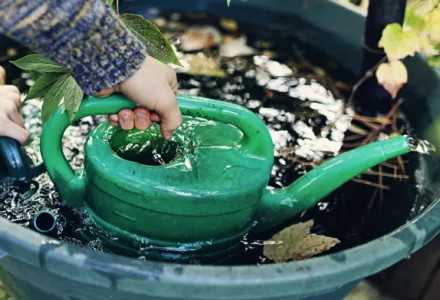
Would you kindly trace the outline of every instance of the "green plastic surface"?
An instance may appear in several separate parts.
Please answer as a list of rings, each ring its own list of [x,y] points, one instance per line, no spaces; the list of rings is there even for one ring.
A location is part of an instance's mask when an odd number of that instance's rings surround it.
[[[171,143],[162,139],[157,123],[146,131],[126,131],[111,126],[105,121],[91,132],[85,144],[85,166],[82,176],[76,176],[62,153],[61,137],[69,124],[68,116],[59,109],[46,123],[41,140],[42,153],[48,172],[63,200],[69,204],[85,206],[96,223],[118,238],[115,248],[121,245],[144,244],[159,251],[178,253],[192,258],[203,257],[215,257],[234,249],[241,238],[254,227],[255,233],[270,230],[315,204],[333,190],[363,171],[390,158],[409,152],[408,141],[402,136],[371,144],[346,153],[326,162],[304,176],[285,189],[272,191],[266,189],[273,161],[274,148],[269,132],[261,119],[249,110],[237,105],[205,98],[178,95],[179,106],[184,116],[183,125],[175,132]],[[106,98],[85,98],[77,114],[77,119],[92,115],[115,113],[124,108],[133,108],[134,104],[121,95],[113,95]],[[162,165],[147,165],[136,162],[136,152],[140,156],[151,156],[162,149],[174,150],[169,163]],[[132,154],[129,160],[120,156],[126,150]],[[147,152],[138,152],[143,147]]]

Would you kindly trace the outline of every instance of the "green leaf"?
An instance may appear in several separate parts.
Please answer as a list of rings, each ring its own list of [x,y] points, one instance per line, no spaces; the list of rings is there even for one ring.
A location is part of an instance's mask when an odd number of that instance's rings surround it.
[[[67,73],[67,70],[62,67],[58,65],[53,61],[39,54],[31,54],[11,62],[19,68],[26,71],[50,72],[55,73]]]
[[[158,60],[164,63],[169,63],[177,65],[182,66],[175,54],[170,44],[157,27],[153,23],[149,21],[144,19],[141,15],[133,14],[121,14],[119,17],[136,36],[147,48],[149,55]]]
[[[402,59],[408,56],[414,56],[415,52],[419,50],[420,48],[418,37],[415,31],[411,29],[407,30],[402,30],[401,25],[397,23],[393,23],[386,26],[384,30],[380,41],[378,46],[385,49],[384,50],[387,56],[390,61]]]
[[[409,0],[407,6],[407,12],[410,10],[414,12],[416,14],[422,16],[424,16],[431,12],[435,7],[439,4],[440,0]]]
[[[227,0],[227,4],[229,8],[231,1],[231,0]]]
[[[37,79],[35,83],[30,89],[24,101],[37,98],[44,97],[46,94],[54,84],[56,80],[64,74],[65,73],[45,73]]]
[[[428,62],[430,66],[438,68],[440,68],[440,56],[436,56],[428,58]]]
[[[83,93],[81,89],[75,80],[72,76],[68,74],[64,74],[56,80],[56,81],[47,93],[43,103],[42,112],[42,121],[44,125],[50,117],[57,109],[61,101],[64,100],[64,106],[69,116],[70,120],[72,120],[77,111],[83,97]]]
[[[407,27],[413,29],[417,31],[423,31],[425,27],[426,24],[425,17],[422,15],[417,14],[414,10],[408,8],[405,14],[404,28],[405,27]]]
[[[114,1],[115,0],[106,0],[109,6],[112,6]]]
[[[426,27],[427,29],[427,33],[431,41],[435,42],[437,45],[440,41],[440,6],[439,6],[431,12],[427,18],[427,23]]]
[[[72,76],[70,76],[67,81],[66,91],[64,101],[64,106],[71,122],[72,122],[79,108],[82,101],[84,95],[82,90],[81,88],[76,81]]]

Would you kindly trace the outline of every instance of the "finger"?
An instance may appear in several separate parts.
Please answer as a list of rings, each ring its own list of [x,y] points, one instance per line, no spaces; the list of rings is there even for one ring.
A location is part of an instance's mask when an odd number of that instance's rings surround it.
[[[104,89],[99,92],[95,94],[95,97],[101,98],[106,97],[114,93],[115,91],[115,89],[113,88],[106,88]]]
[[[178,88],[178,84],[176,72],[171,68],[170,67],[170,72],[168,76],[169,77],[168,80],[170,86],[173,91],[177,92]]]
[[[139,107],[134,110],[135,126],[138,130],[146,130],[151,126],[152,122],[150,117],[150,113],[147,109]]]
[[[12,122],[4,117],[7,120],[0,120],[1,123],[3,123],[2,126],[4,125],[4,126],[0,132],[0,136],[6,136],[12,138],[16,140],[22,145],[24,145],[28,139],[30,135],[28,131],[16,124]]]
[[[6,81],[6,72],[4,68],[0,66],[0,85],[4,85]]]
[[[21,106],[21,95],[19,90],[16,86],[12,85],[2,85],[4,86],[0,86],[0,100],[3,99],[12,100],[12,101],[15,105],[15,106],[18,110]]]
[[[8,115],[9,119],[16,124],[24,129],[25,129],[25,123],[23,118],[21,114],[18,110],[14,110],[8,113]]]
[[[111,114],[107,116],[108,121],[110,122],[114,122],[119,123],[119,119],[117,114]]]
[[[166,99],[162,99],[159,103],[162,104],[157,106],[156,111],[160,117],[161,121],[160,122],[161,130],[162,134],[165,139],[170,139],[173,131],[179,128],[182,122],[182,115],[177,103],[174,92],[169,88],[164,90]]]
[[[120,127],[120,123],[119,122],[109,121],[109,124],[114,127]]]
[[[154,112],[152,112],[150,116],[151,120],[154,122],[158,123],[160,122],[160,118],[158,114]]]
[[[119,122],[122,129],[126,130],[130,130],[134,128],[134,122],[133,111],[129,109],[122,109],[118,114]]]

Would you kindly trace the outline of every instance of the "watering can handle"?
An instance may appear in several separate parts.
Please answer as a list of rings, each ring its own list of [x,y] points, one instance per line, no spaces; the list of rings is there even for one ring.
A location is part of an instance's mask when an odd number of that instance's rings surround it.
[[[83,195],[85,192],[85,178],[78,176],[72,168],[62,152],[62,140],[64,132],[71,124],[67,113],[63,112],[60,106],[46,123],[41,136],[41,153],[46,166],[48,173],[57,189],[65,202],[71,204],[79,204],[79,199],[83,199]],[[118,94],[114,94],[104,98],[98,98],[90,96],[84,98],[73,120],[76,121],[85,117],[99,115],[104,115],[116,113],[123,109],[132,109],[136,107],[136,104],[122,95]]]

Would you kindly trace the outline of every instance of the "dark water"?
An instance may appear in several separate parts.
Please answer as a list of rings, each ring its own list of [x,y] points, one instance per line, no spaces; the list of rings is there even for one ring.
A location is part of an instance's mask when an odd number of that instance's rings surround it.
[[[208,24],[214,26],[224,38],[233,39],[245,32],[247,39],[247,45],[255,49],[255,54],[244,57],[225,57],[220,55],[222,48],[214,47],[210,50],[179,52],[180,60],[220,58],[214,73],[221,76],[212,76],[177,73],[181,92],[218,99],[243,105],[259,115],[267,125],[275,144],[275,161],[269,184],[271,188],[285,187],[304,174],[321,161],[338,154],[360,141],[348,129],[351,123],[365,130],[371,130],[353,119],[354,111],[345,105],[351,87],[343,79],[354,77],[319,52],[290,38],[272,31],[249,24],[238,24],[238,30],[227,30],[220,25],[223,21],[213,16],[165,14],[157,22],[178,49],[183,44],[179,37],[190,25]],[[381,183],[375,174],[379,168],[356,178],[388,186],[389,190],[381,190],[366,184],[350,181],[299,217],[293,219],[285,226],[301,221],[315,219],[314,233],[323,234],[340,239],[341,243],[330,251],[335,252],[367,242],[389,232],[420,213],[432,199],[427,199],[424,205],[415,205],[414,200],[418,194],[417,179],[422,176],[417,153],[404,156],[406,180],[383,176]],[[99,230],[85,213],[62,205],[59,197],[47,175],[43,174],[33,182],[31,191],[23,194],[12,184],[3,181],[0,186],[0,216],[27,227],[34,213],[42,209],[49,209],[59,216],[58,231],[59,239],[101,251],[110,251],[104,248],[100,239],[82,240],[78,238],[80,232],[95,233]],[[67,130],[63,140],[63,151],[74,169],[81,170],[83,161],[83,144],[89,131],[104,120],[104,116],[83,118]],[[41,161],[38,137],[41,131],[39,116],[41,101],[33,100],[24,104],[23,111],[27,125],[33,136],[26,150],[33,161]],[[262,255],[261,242],[244,238],[242,251],[234,264],[252,264],[269,263]],[[10,64],[6,64],[9,80],[25,91],[31,83],[29,76],[18,71]],[[139,148],[118,152],[126,159],[149,164],[160,164],[154,157],[152,149],[147,149],[147,161],[139,160]],[[382,172],[392,174],[397,173],[398,161],[391,161],[381,167]],[[405,132],[411,132],[411,128],[400,118],[397,125]],[[161,152],[170,154],[168,160],[175,156],[170,147]],[[387,127],[383,132],[390,133],[392,128]],[[212,68],[204,72],[213,72]]]

